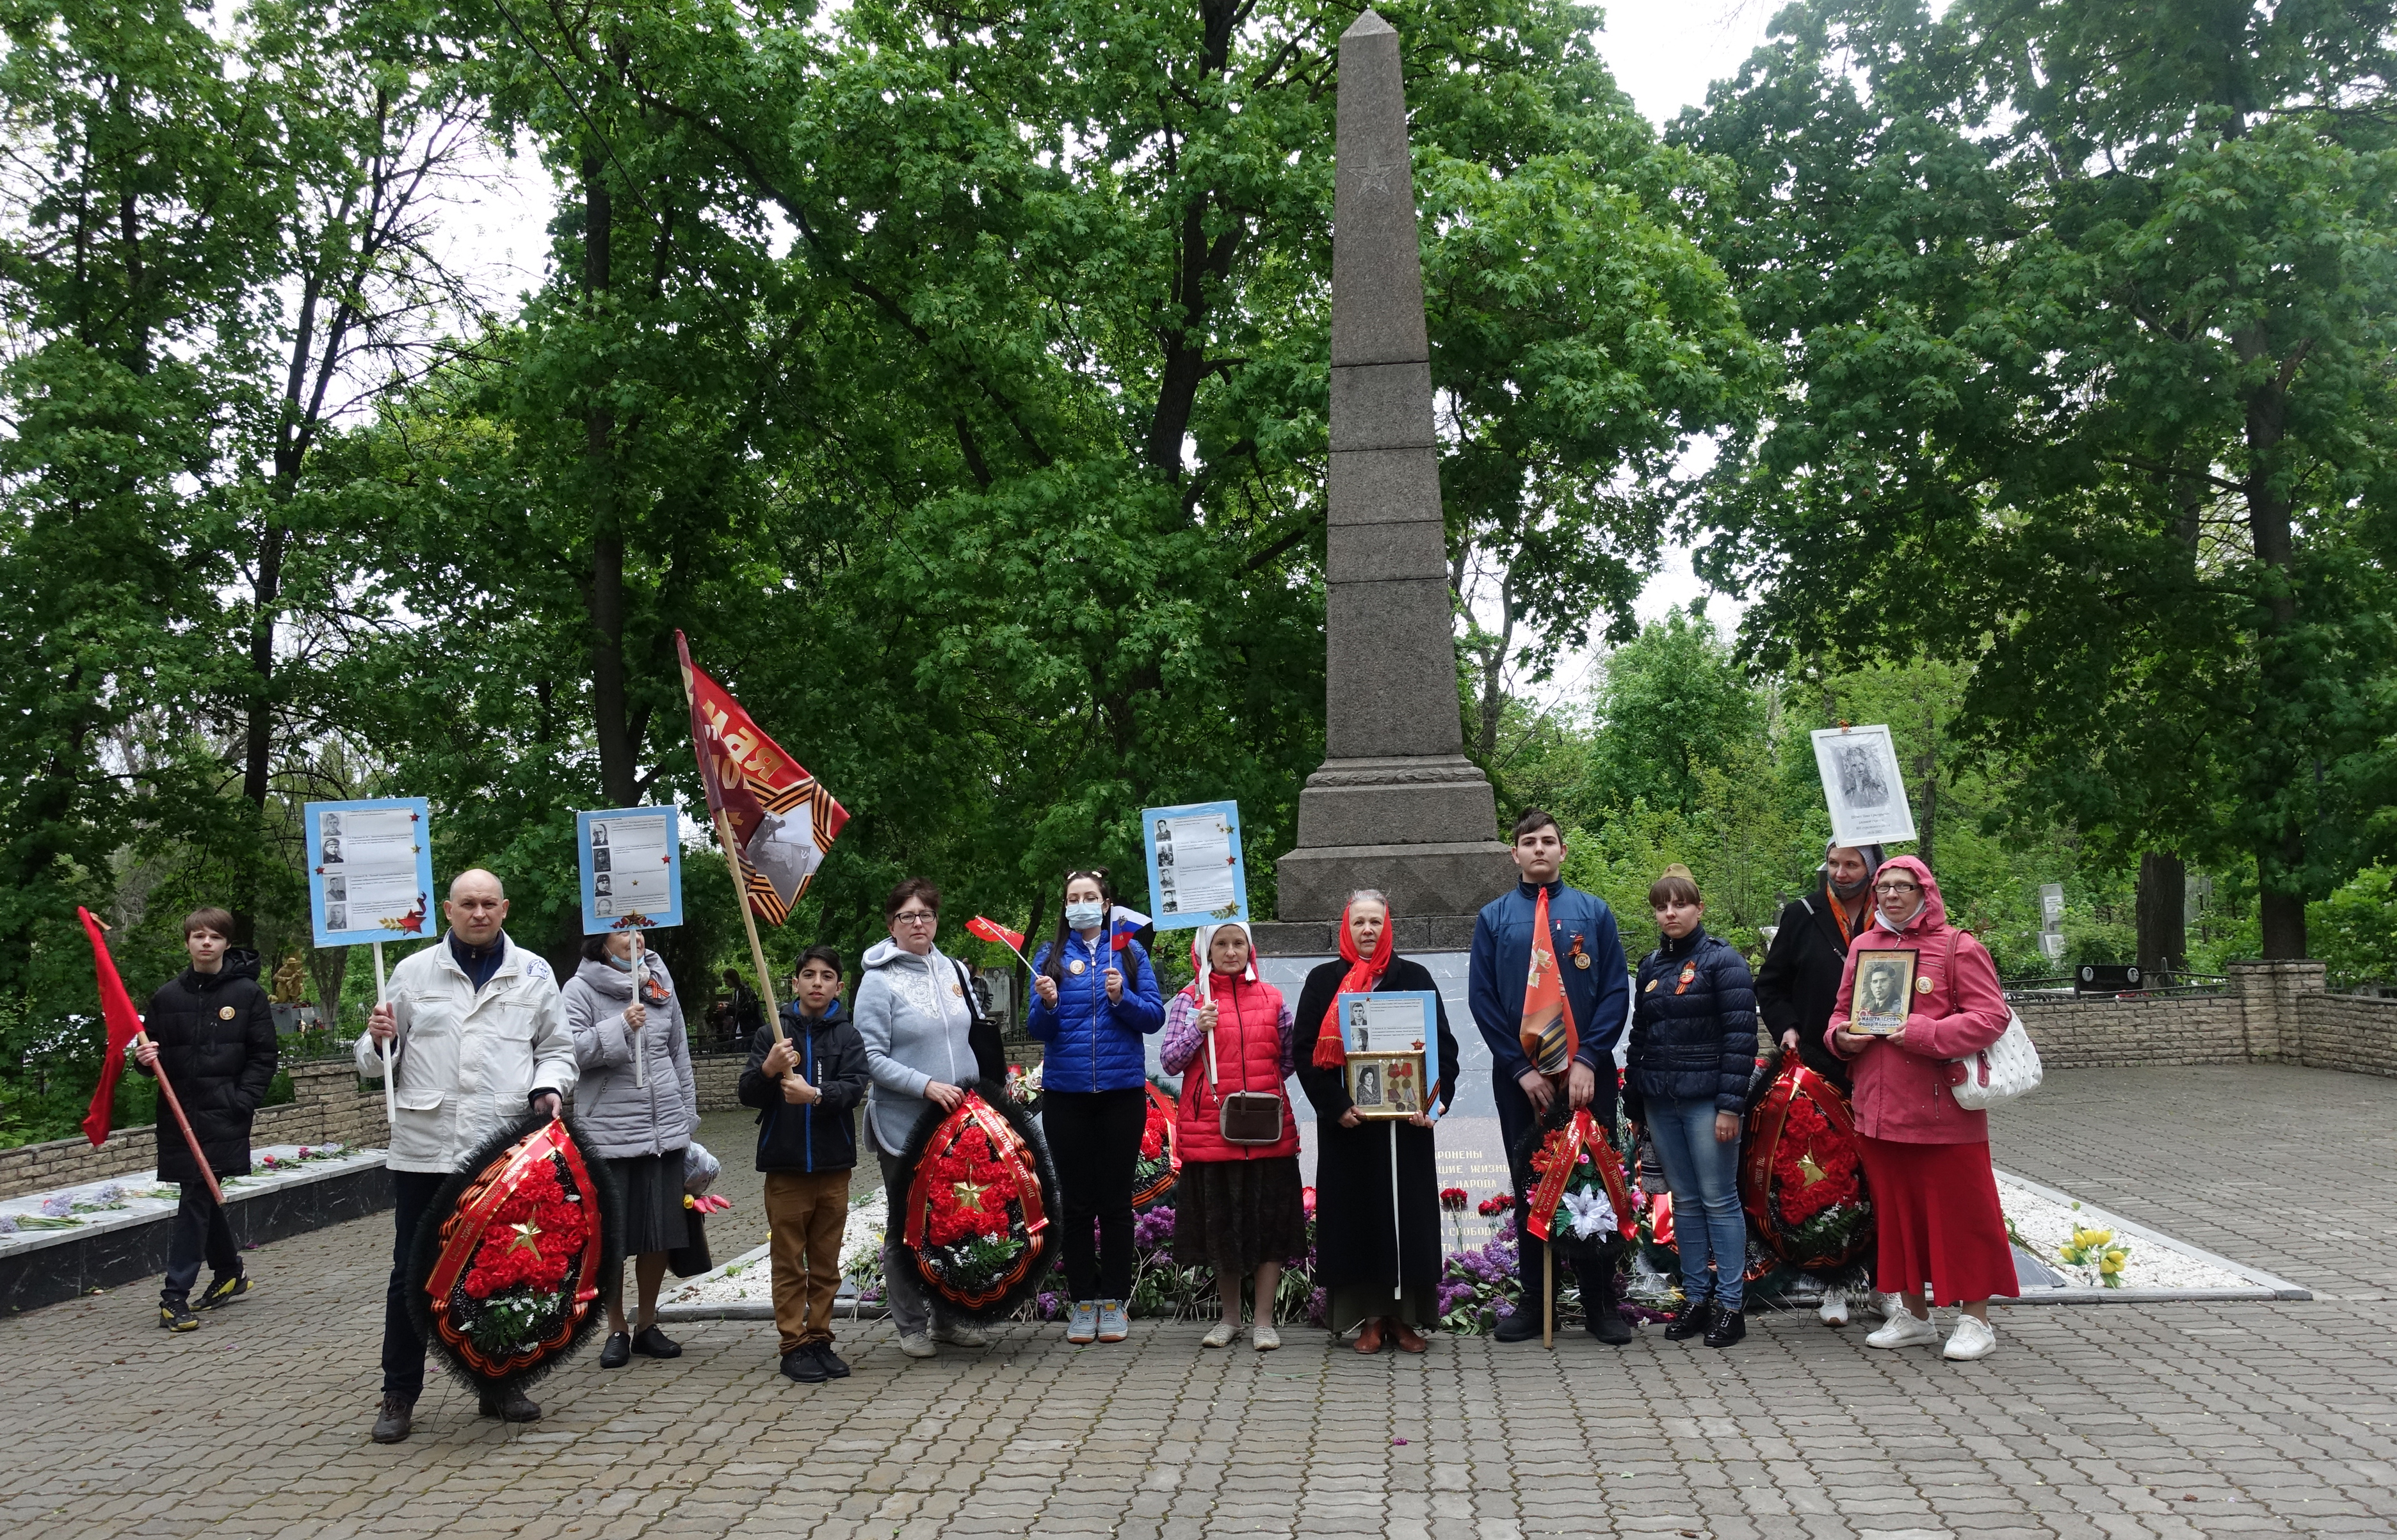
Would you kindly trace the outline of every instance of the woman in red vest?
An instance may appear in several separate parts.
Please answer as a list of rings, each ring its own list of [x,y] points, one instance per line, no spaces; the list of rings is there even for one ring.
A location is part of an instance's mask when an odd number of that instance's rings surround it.
[[[1279,1346],[1273,1305],[1284,1261],[1304,1255],[1306,1244],[1298,1158],[1299,1143],[1284,1084],[1292,1068],[1293,1019],[1279,990],[1256,978],[1247,930],[1238,923],[1198,928],[1193,944],[1194,979],[1168,1005],[1159,1060],[1166,1073],[1183,1076],[1178,1115],[1182,1172],[1174,1187],[1176,1264],[1212,1267],[1222,1301],[1222,1318],[1201,1340],[1209,1347],[1227,1346],[1240,1330],[1242,1279],[1254,1276],[1253,1346],[1261,1352]],[[1231,1143],[1222,1135],[1222,1098],[1239,1091],[1269,1093],[1281,1099],[1280,1136],[1271,1144]]]

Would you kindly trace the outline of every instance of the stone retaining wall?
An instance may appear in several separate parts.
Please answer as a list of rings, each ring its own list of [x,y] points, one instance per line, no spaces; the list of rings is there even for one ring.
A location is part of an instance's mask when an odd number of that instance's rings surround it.
[[[2275,1061],[2381,1076],[2397,1076],[2397,999],[2327,994],[2323,964],[2307,961],[2230,963],[2229,989],[2221,995],[2159,998],[2092,997],[2017,1001],[2017,1008],[2046,1065],[2056,1067],[2213,1064]]]
[[[261,1109],[253,1122],[254,1145],[336,1143],[364,1148],[382,1145],[388,1130],[379,1087],[365,1093],[348,1060],[304,1063],[288,1067],[295,1094],[294,1102]],[[0,1197],[8,1197],[150,1171],[156,1165],[156,1131],[150,1125],[114,1130],[105,1144],[95,1148],[82,1136],[0,1150]]]

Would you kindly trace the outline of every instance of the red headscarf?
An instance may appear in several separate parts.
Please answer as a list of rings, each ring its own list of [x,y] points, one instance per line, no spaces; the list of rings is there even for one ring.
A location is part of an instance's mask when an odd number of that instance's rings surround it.
[[[1349,925],[1349,909],[1345,906],[1338,931],[1339,952],[1348,967],[1321,1022],[1312,1058],[1314,1067],[1331,1069],[1342,1067],[1346,1060],[1345,1041],[1336,1020],[1338,994],[1373,991],[1377,985],[1394,956],[1394,921],[1386,917],[1373,954],[1369,957],[1359,956]]]

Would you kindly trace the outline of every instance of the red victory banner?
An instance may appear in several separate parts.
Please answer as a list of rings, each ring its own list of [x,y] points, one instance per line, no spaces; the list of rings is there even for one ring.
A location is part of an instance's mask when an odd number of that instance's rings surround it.
[[[690,706],[692,738],[712,818],[716,819],[728,856],[737,861],[749,906],[757,916],[780,926],[804,891],[849,815],[828,791],[764,732],[723,688],[693,664],[684,636],[677,631],[676,644]]]

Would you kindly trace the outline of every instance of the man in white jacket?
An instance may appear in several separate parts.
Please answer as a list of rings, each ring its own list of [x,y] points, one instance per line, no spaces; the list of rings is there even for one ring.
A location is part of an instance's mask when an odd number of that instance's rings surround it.
[[[386,1002],[377,1006],[355,1051],[358,1072],[370,1079],[384,1074],[383,1044],[389,1043],[397,1112],[386,1160],[395,1190],[395,1245],[387,1295],[382,1350],[383,1393],[372,1437],[378,1442],[399,1442],[412,1430],[412,1408],[422,1390],[425,1347],[406,1307],[406,1275],[418,1227],[442,1185],[481,1144],[530,1109],[554,1116],[576,1080],[576,1055],[561,1012],[559,985],[548,962],[511,943],[502,929],[509,904],[497,876],[475,868],[455,877],[443,908],[449,927],[438,943],[407,957],[391,973]],[[519,1390],[481,1399],[481,1414],[516,1423],[538,1420],[541,1409]]]

